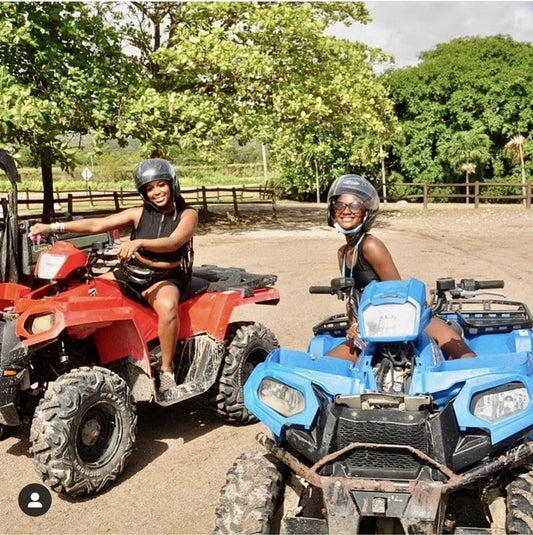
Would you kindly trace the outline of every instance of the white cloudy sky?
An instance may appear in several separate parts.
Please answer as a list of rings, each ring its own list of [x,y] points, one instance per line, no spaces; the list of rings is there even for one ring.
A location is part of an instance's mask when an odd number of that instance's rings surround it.
[[[363,42],[371,46],[380,48],[395,56],[397,66],[416,65],[419,52],[433,49],[436,44],[447,42],[454,38],[472,36],[509,35],[516,41],[524,41],[533,42],[533,1],[401,1],[378,0],[365,2],[374,21],[366,25],[355,24],[348,28],[337,27],[331,30],[337,36]]]

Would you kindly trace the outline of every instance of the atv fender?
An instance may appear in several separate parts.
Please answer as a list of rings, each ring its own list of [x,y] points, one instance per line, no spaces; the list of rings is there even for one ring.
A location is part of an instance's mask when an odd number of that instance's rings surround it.
[[[76,296],[76,300],[62,301],[54,300],[37,302],[22,313],[17,324],[16,335],[23,339],[23,345],[27,347],[44,344],[59,337],[64,330],[72,339],[84,339],[92,335],[95,340],[100,354],[102,365],[125,356],[130,356],[137,360],[148,359],[147,347],[142,338],[141,331],[135,321],[134,308],[129,306],[123,306],[121,298],[97,298]],[[51,328],[43,332],[36,334],[31,333],[33,318],[48,314],[53,315],[53,324]]]
[[[15,283],[9,282],[4,283],[0,284],[0,310],[4,310],[6,308],[13,305],[17,300],[30,293],[31,289],[27,286]]]
[[[208,292],[186,301],[180,305],[180,316],[181,322],[179,339],[183,339],[201,333],[206,333],[218,341],[223,341],[234,309],[239,306],[255,303],[260,304],[276,304],[279,300],[279,292],[274,288],[268,287],[255,290],[254,294],[244,297],[243,292],[236,290],[229,290],[221,292]]]

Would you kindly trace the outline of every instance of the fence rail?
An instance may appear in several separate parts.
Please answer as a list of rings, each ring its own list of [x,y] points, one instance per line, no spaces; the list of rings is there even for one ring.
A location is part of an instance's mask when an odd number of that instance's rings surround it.
[[[473,202],[476,209],[482,202],[520,202],[527,208],[531,208],[532,194],[532,183],[512,183],[480,182],[476,181],[468,184],[464,183],[433,183],[405,184],[411,190],[418,188],[422,190],[420,193],[412,193],[404,195],[398,198],[387,197],[386,200],[393,201],[402,200],[422,202],[424,208],[427,208],[430,201],[435,200],[447,202],[463,202],[468,203]],[[504,191],[516,191],[519,193],[513,194],[497,192],[499,187]],[[454,193],[449,190],[455,190],[460,193]]]
[[[231,205],[235,216],[239,218],[239,204],[259,204],[270,205],[275,216],[276,209],[274,189],[268,186],[223,186],[188,188],[181,188],[181,194],[190,205],[197,206],[206,214],[210,206],[217,205]],[[139,205],[140,199],[137,190],[126,190],[122,189],[109,192],[93,192],[90,188],[86,190],[72,191],[55,191],[54,202],[59,211],[65,210],[70,216],[119,211],[129,206]],[[18,190],[17,207],[21,218],[30,217],[42,208],[43,196],[42,191]],[[7,208],[7,199],[3,198],[0,201],[5,215]]]
[[[517,183],[473,182],[469,184],[461,183],[425,183],[404,185],[410,193],[394,197],[388,196],[384,200],[393,202],[403,200],[414,202],[422,202],[425,209],[432,201],[473,203],[475,208],[484,203],[521,203],[527,208],[531,208],[533,183]],[[239,218],[239,204],[262,204],[271,206],[273,214],[276,215],[276,202],[274,188],[267,184],[254,186],[205,186],[193,188],[182,188],[181,193],[189,204],[199,207],[200,211],[207,213],[211,205],[231,205],[235,216]],[[61,211],[65,210],[70,216],[108,213],[139,204],[139,196],[137,190],[126,190],[122,189],[108,192],[93,191],[88,189],[68,192],[55,191],[54,201]],[[21,218],[34,217],[42,209],[43,197],[42,191],[18,190],[17,207]],[[7,213],[8,203],[7,198],[0,198],[3,214]],[[419,192],[411,193],[416,188]]]

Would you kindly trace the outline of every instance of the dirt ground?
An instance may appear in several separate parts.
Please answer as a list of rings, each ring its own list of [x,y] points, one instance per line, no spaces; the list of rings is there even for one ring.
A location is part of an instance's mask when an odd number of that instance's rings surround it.
[[[258,447],[254,439],[262,424],[240,427],[224,424],[197,400],[164,409],[156,406],[140,406],[137,445],[124,474],[107,492],[89,499],[73,499],[53,494],[51,510],[41,517],[27,517],[18,507],[18,493],[23,486],[39,481],[28,453],[28,429],[21,429],[0,443],[0,533],[11,534],[203,534],[212,531],[220,488],[235,457],[244,451]],[[308,294],[308,286],[328,283],[336,274],[336,250],[343,242],[342,236],[325,225],[325,205],[278,206],[276,220],[267,209],[243,211],[241,222],[222,212],[215,220],[201,226],[196,239],[196,263],[243,267],[252,272],[277,274],[281,300],[277,307],[253,305],[237,310],[234,319],[253,319],[268,325],[284,347],[305,349],[314,325],[325,316],[343,311],[343,304],[333,297]],[[383,208],[373,232],[388,245],[403,277],[416,276],[433,287],[436,277],[505,279],[505,292],[509,298],[533,305],[532,264],[533,238],[533,211],[520,207],[436,206],[425,210],[419,206],[390,204]]]

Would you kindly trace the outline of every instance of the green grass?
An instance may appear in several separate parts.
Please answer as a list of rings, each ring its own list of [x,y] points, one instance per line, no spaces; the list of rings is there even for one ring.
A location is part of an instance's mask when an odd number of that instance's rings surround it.
[[[263,170],[261,164],[235,164],[226,166],[183,166],[177,169],[181,188],[205,186],[242,185],[255,185],[264,183]],[[105,191],[130,190],[134,189],[133,170],[130,166],[95,166],[92,170],[93,176],[89,181],[85,181],[81,175],[83,167],[77,168],[72,176],[58,168],[53,168],[54,188],[59,191],[83,191],[89,188],[93,191]],[[42,182],[40,170],[33,168],[20,168],[19,172],[22,180],[18,187],[20,191],[42,191]],[[11,185],[5,174],[0,173],[0,192],[7,192],[11,189]],[[271,172],[268,178],[272,180],[276,178]]]

